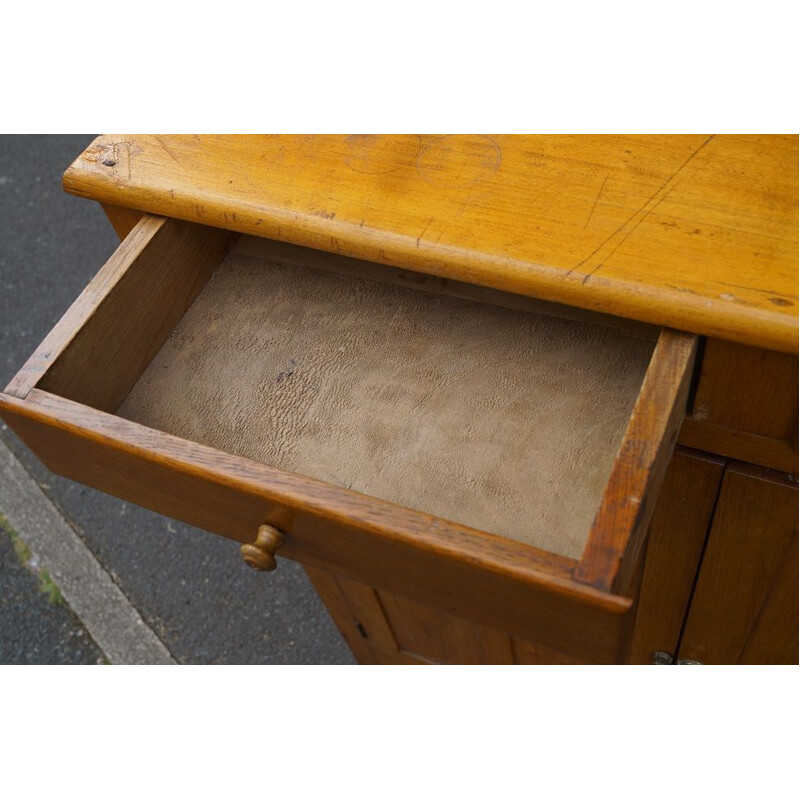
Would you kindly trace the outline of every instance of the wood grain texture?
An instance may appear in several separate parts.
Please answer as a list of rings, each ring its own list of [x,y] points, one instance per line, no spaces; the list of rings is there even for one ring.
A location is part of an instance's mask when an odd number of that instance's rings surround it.
[[[345,578],[321,571],[307,568],[308,573],[334,621],[343,633],[360,664],[515,664],[511,638],[503,632],[479,626],[430,606],[426,606]]]
[[[67,347],[72,340],[119,283],[126,279],[128,271],[143,251],[163,227],[164,219],[152,216],[139,230],[119,247],[88,285],[5,388],[5,393],[17,397],[24,398]]]
[[[798,664],[798,542],[796,538],[783,553],[782,562],[770,588],[769,592],[755,620],[738,660],[739,664]]]
[[[353,618],[357,620],[357,626],[370,648],[370,663],[385,665],[419,665],[444,663],[427,658],[421,654],[408,651],[399,644],[379,594],[374,588],[359,582],[337,575],[334,580],[341,596],[349,608]],[[443,614],[436,609],[429,608],[431,614]],[[327,603],[329,597],[323,596],[323,600]]]
[[[483,625],[543,644],[564,653],[600,663],[615,663],[621,659],[632,602],[571,580],[574,561],[336,487],[239,458],[153,430],[33,388],[24,401],[0,394],[0,414],[51,470],[134,503],[244,543],[249,542],[258,526],[266,522],[287,533],[287,541],[279,554],[298,561],[433,606]]]
[[[101,206],[115,231],[121,240],[124,240],[142,218],[143,212],[127,208],[106,203],[101,203]]]
[[[111,135],[98,138],[65,173],[67,191],[97,200],[341,254],[773,350],[797,352],[797,260],[798,136],[700,135],[677,136],[409,136],[171,136]]]
[[[6,393],[23,398],[33,386],[39,385],[71,399],[112,412],[124,398],[219,263],[231,241],[230,233],[180,221],[148,216],[142,220],[88,285],[8,385]]]
[[[794,356],[716,340],[709,340],[705,346],[700,376],[692,411],[692,420],[790,444],[797,452],[798,416],[798,359]]]
[[[285,538],[282,532],[270,525],[261,525],[258,529],[257,537],[255,542],[241,545],[240,551],[244,561],[251,567],[260,571],[272,571],[277,568],[276,553],[285,542]]]
[[[574,573],[575,578],[600,588],[631,595],[647,531],[664,474],[673,451],[685,410],[697,343],[696,336],[665,330],[659,338],[646,377],[629,422],[600,507],[594,519],[585,550]]]
[[[726,471],[718,504],[679,651],[679,657],[714,664],[731,664],[758,659],[760,663],[797,663],[798,648],[797,605],[797,582],[798,492],[796,486],[780,473],[754,466],[734,463]]]
[[[377,591],[372,587],[360,582],[345,577],[337,574],[336,581],[339,589],[358,621],[359,628],[363,633],[371,646],[375,660],[385,664],[389,655],[399,650],[398,644],[393,631],[387,619]],[[400,659],[400,663],[404,663],[404,659]]]
[[[353,610],[345,597],[335,576],[326,571],[305,566],[305,571],[333,621],[342,635],[356,659],[362,665],[378,663],[377,658],[373,651],[372,638],[369,632],[360,621],[358,612]]]
[[[682,422],[678,442],[688,447],[720,455],[726,457],[793,474],[798,473],[798,452],[793,445],[782,441],[703,422],[688,417]]]
[[[504,652],[496,650],[497,638],[490,633],[487,641],[484,636],[484,628],[435,608],[385,592],[379,592],[379,599],[399,651],[439,664],[469,664],[514,663],[508,657],[511,653],[509,648]]]
[[[655,650],[675,654],[694,585],[724,470],[724,459],[678,446],[669,465],[650,526],[643,578],[638,596],[635,628],[629,662],[636,664],[650,664]]]
[[[516,663],[512,639],[509,635],[502,631],[486,627],[482,627],[482,641],[487,664],[498,665],[511,665]]]
[[[521,665],[578,665],[592,663],[566,655],[541,644],[517,639],[512,639],[513,645],[514,663]]]

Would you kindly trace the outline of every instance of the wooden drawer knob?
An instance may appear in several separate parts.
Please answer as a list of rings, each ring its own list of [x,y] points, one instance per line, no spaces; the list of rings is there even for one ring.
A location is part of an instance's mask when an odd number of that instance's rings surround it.
[[[272,571],[278,566],[275,557],[276,551],[281,547],[285,540],[284,535],[277,529],[269,525],[264,524],[259,527],[255,543],[241,545],[241,553],[244,560],[249,566],[260,571]]]

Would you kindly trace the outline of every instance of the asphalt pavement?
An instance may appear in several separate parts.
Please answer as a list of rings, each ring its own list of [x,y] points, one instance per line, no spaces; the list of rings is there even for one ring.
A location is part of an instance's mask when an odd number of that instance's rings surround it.
[[[299,565],[281,558],[278,571],[267,574],[253,572],[242,563],[236,543],[177,522],[58,477],[47,471],[5,425],[0,435],[177,662],[201,664],[352,664],[353,658]],[[0,386],[4,386],[119,244],[114,232],[97,203],[65,194],[60,179],[67,166],[93,140],[91,135],[64,136],[0,136]],[[9,532],[0,533],[0,663],[97,663],[105,660],[78,617],[63,603],[54,605],[36,569],[19,557]],[[24,530],[17,533],[24,546]]]
[[[38,567],[29,550],[11,527],[0,520],[0,664],[100,664],[106,660],[80,621],[67,605],[46,571]]]

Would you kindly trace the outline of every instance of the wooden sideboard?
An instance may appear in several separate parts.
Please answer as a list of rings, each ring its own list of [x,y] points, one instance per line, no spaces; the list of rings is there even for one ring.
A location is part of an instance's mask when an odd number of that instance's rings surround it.
[[[352,651],[361,663],[795,663],[797,656],[797,136],[430,136],[272,137],[103,136],[82,154],[65,175],[66,190],[100,201],[123,242],[0,396],[0,414],[55,472],[243,543],[248,563],[271,569],[283,556],[300,560]]]

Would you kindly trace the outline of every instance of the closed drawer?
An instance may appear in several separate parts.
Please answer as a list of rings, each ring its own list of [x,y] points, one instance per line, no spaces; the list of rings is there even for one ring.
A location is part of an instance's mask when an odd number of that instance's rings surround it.
[[[680,436],[681,442],[695,448],[765,467],[794,474],[798,472],[798,361],[795,355],[770,351],[716,339],[710,339],[705,342],[690,414],[685,421]]]
[[[280,554],[590,661],[619,661],[625,647],[646,529],[685,408],[696,337],[588,316],[532,300],[160,217],[145,216],[0,396],[1,415],[52,471],[237,541],[250,543],[263,523],[279,528],[287,537]]]

